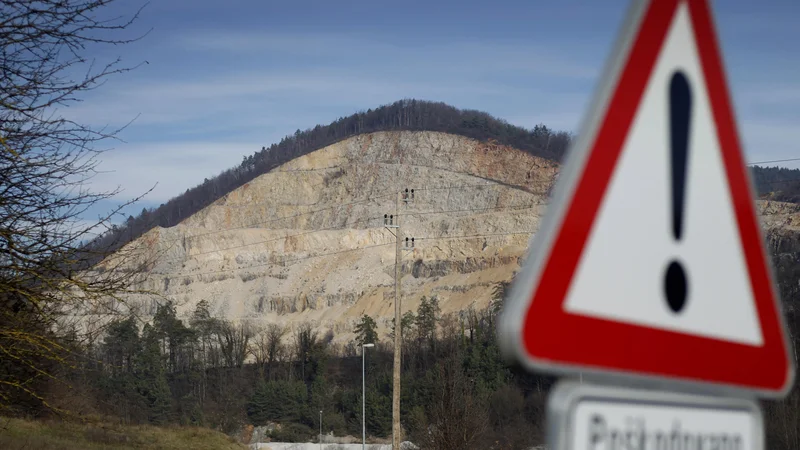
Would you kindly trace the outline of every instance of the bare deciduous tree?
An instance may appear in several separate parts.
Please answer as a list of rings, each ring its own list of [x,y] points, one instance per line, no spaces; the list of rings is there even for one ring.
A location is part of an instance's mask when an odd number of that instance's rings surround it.
[[[97,168],[100,142],[114,138],[118,130],[92,128],[62,114],[63,108],[81,99],[81,95],[98,87],[110,76],[131,70],[118,59],[103,64],[87,56],[96,46],[124,44],[136,40],[135,36],[125,36],[139,11],[124,19],[103,17],[113,0],[0,0],[0,197],[0,356],[0,408],[20,402],[20,396],[47,404],[37,386],[42,381],[55,380],[58,367],[69,363],[69,349],[63,344],[57,326],[70,322],[66,313],[110,308],[112,313],[121,301],[120,293],[129,290],[135,277],[122,256],[108,261],[98,270],[85,270],[108,255],[101,247],[84,245],[97,229],[109,228],[112,219],[127,203],[89,223],[85,222],[85,213],[100,202],[114,196],[118,192],[94,192],[87,187]]]
[[[415,424],[417,428],[416,442],[423,448],[432,448],[446,450],[451,450],[470,448],[477,448],[476,444],[480,437],[488,428],[489,423],[485,404],[475,395],[473,383],[467,378],[458,362],[451,357],[437,365],[434,375],[435,379],[435,395],[428,414],[428,420]]]
[[[247,358],[250,347],[249,343],[254,334],[252,327],[244,323],[236,324],[223,320],[219,322],[219,328],[217,334],[220,350],[223,356],[225,363],[228,367],[241,367]]]
[[[272,376],[272,370],[274,363],[281,359],[285,350],[281,342],[282,338],[285,333],[285,328],[277,323],[270,323],[262,331],[255,336],[251,344],[251,353],[254,357],[259,368],[262,378],[265,370]]]

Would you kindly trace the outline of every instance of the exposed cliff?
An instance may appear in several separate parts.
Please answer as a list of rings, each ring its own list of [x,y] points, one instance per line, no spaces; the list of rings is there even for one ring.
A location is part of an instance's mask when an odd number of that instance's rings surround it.
[[[298,158],[232,192],[173,228],[155,228],[130,245],[146,249],[145,257],[159,256],[140,287],[162,293],[176,302],[179,314],[187,316],[203,298],[211,304],[213,315],[258,323],[311,321],[321,328],[332,329],[345,340],[357,319],[364,313],[375,316],[384,331],[393,311],[395,246],[393,231],[384,227],[384,214],[399,215],[403,237],[415,238],[413,249],[403,250],[404,276],[402,280],[403,310],[416,309],[422,295],[439,295],[443,313],[487,305],[494,283],[510,278],[545,207],[547,196],[558,169],[557,164],[515,149],[436,132],[381,132],[355,137]],[[396,191],[414,188],[414,198],[397,206]],[[139,298],[144,314],[154,313],[155,299]]]
[[[377,132],[353,137],[291,161],[235,190],[171,229],[155,228],[130,245],[146,249],[147,257],[159,256],[140,287],[158,292],[176,301],[180,315],[188,316],[200,300],[208,300],[215,316],[261,324],[277,321],[289,325],[308,320],[321,329],[332,329],[340,340],[348,340],[356,320],[363,314],[374,316],[385,333],[393,312],[395,248],[393,230],[383,227],[385,214],[399,214],[403,237],[415,237],[413,249],[403,250],[402,309],[416,309],[422,296],[438,295],[443,313],[487,306],[494,284],[510,279],[525,251],[531,232],[537,228],[558,170],[558,164],[515,149],[439,132]],[[798,205],[774,202],[758,202],[773,250],[781,260],[794,257],[792,265],[779,265],[779,271],[795,266],[800,244]],[[153,314],[156,300],[140,297],[131,301],[141,303],[143,313]],[[414,189],[414,198],[397,206],[396,191]]]

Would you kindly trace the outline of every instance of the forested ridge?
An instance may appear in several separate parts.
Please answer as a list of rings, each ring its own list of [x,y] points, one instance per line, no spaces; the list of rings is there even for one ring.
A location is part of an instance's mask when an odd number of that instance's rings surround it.
[[[361,343],[377,344],[366,353],[366,431],[370,438],[390,438],[392,415],[392,336],[378,336],[375,320],[366,314],[354,328],[355,339],[345,345],[333,344],[334,331],[316,332],[307,322],[292,329],[275,323],[257,329],[245,323],[235,324],[210,316],[207,302],[201,301],[188,321],[177,319],[173,304],[160,305],[152,323],[140,327],[135,317],[122,317],[111,323],[102,339],[80,350],[85,355],[75,371],[65,375],[76,390],[59,399],[84,412],[117,418],[125,424],[178,424],[206,426],[237,435],[249,425],[282,424],[267,435],[274,441],[316,442],[321,418],[323,432],[340,436],[361,434]],[[457,450],[469,448],[518,449],[543,443],[544,401],[553,379],[505,366],[494,335],[495,321],[506,284],[497,287],[493,305],[483,310],[470,309],[458,314],[441,315],[437,298],[423,298],[420,307],[403,315],[403,361],[401,416],[405,437],[424,449]]]
[[[222,172],[153,209],[144,209],[137,217],[129,216],[123,224],[116,226],[89,244],[93,249],[113,250],[138,237],[154,227],[169,227],[174,226],[237,188],[291,160],[348,138],[362,134],[381,131],[436,131],[459,135],[483,141],[492,140],[550,160],[561,161],[565,155],[572,137],[571,133],[551,129],[541,123],[530,130],[510,124],[485,112],[459,109],[443,103],[411,99],[396,102],[343,117],[327,125],[317,125],[304,131],[299,130],[243,159],[240,164]],[[770,167],[753,167],[754,183],[760,198],[769,195],[773,200],[796,202],[800,201],[800,170]]]
[[[753,178],[754,184],[760,198],[768,198],[772,200],[796,203],[800,203],[800,169],[789,169],[781,167],[768,167],[754,166],[751,171]]]
[[[235,189],[289,161],[348,138],[362,134],[383,131],[436,131],[459,135],[483,141],[492,140],[550,160],[561,160],[572,137],[568,132],[552,130],[544,125],[538,125],[530,130],[507,123],[484,112],[473,110],[461,110],[443,103],[411,99],[399,101],[341,118],[327,125],[320,125],[286,136],[279,142],[266,147],[243,159],[241,163],[190,189],[154,209],[145,209],[136,217],[131,216],[122,224],[114,228],[90,244],[92,248],[107,250],[111,247],[118,247],[136,238],[156,226],[165,227],[174,226]]]

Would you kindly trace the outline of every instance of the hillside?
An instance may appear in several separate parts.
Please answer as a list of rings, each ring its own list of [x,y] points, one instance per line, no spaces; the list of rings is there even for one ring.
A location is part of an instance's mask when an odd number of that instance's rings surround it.
[[[440,132],[375,132],[354,137],[297,158],[235,190],[170,229],[157,227],[129,245],[148,250],[139,257],[158,261],[149,268],[141,288],[159,293],[175,302],[179,316],[187,319],[202,299],[208,302],[213,316],[260,326],[273,322],[293,327],[307,321],[320,331],[332,330],[342,344],[350,342],[356,321],[364,314],[377,318],[380,332],[387,333],[391,324],[394,290],[394,236],[383,226],[384,214],[394,214],[397,190],[415,189],[414,200],[401,206],[402,237],[415,238],[414,249],[403,250],[404,277],[402,283],[403,311],[416,310],[422,297],[438,296],[443,313],[485,308],[495,285],[511,278],[546,207],[548,193],[558,172],[558,163],[512,148]],[[793,299],[797,279],[792,261],[800,246],[796,237],[800,218],[797,205],[772,201],[757,202],[778,264],[786,300]],[[159,299],[142,296],[133,302],[146,317],[155,313]]]
[[[414,249],[404,251],[405,276],[402,285],[404,310],[416,309],[422,296],[439,296],[443,313],[487,306],[494,284],[510,278],[526,248],[531,231],[537,227],[558,169],[555,163],[509,147],[482,143],[465,137],[433,132],[380,132],[351,138],[298,158],[242,186],[174,227],[153,229],[130,245],[147,247],[143,259],[161,255],[140,288],[156,291],[175,301],[180,316],[188,317],[201,299],[210,302],[212,315],[255,324],[313,322],[317,328],[333,330],[341,340],[348,341],[356,320],[364,313],[379,318],[380,329],[386,332],[392,308],[395,249],[392,233],[383,227],[383,214],[394,214],[397,190],[415,189],[414,201],[401,205],[402,237],[415,237]],[[141,298],[144,314],[155,314],[157,301]]]
[[[569,133],[550,129],[543,125],[538,125],[530,130],[507,123],[484,112],[458,109],[443,103],[409,99],[343,117],[327,125],[319,125],[287,136],[280,141],[262,149],[247,157],[240,163],[201,183],[154,209],[145,209],[136,217],[131,216],[120,226],[114,228],[88,245],[93,250],[114,250],[157,226],[172,227],[224,196],[254,179],[292,160],[354,136],[383,131],[438,131],[488,142],[492,141],[504,145],[512,146],[527,153],[557,162],[565,153],[571,138]]]
[[[318,411],[325,410],[324,426],[339,437],[359,435],[361,359],[354,340],[379,343],[368,355],[367,433],[381,439],[391,435],[392,349],[388,337],[393,310],[395,248],[393,232],[383,226],[385,214],[395,213],[396,191],[414,188],[414,200],[400,205],[401,237],[415,237],[414,247],[403,251],[402,310],[412,313],[404,334],[402,423],[412,441],[424,442],[430,425],[457,417],[456,434],[481,445],[468,448],[518,448],[542,443],[544,400],[552,379],[507,367],[500,355],[493,330],[497,311],[490,302],[519,267],[531,233],[537,229],[559,170],[558,163],[509,147],[439,132],[394,131],[358,135],[297,158],[254,179],[171,228],[155,228],[126,246],[140,259],[123,261],[133,272],[142,272],[141,288],[159,294],[126,298],[139,315],[120,315],[105,329],[103,320],[82,320],[83,324],[99,332],[92,360],[104,361],[99,367],[88,367],[88,391],[61,400],[68,404],[86,404],[94,413],[119,415],[133,422],[205,424],[236,435],[246,426],[285,425],[289,440],[308,442],[319,427]],[[791,329],[798,330],[797,302],[800,296],[800,205],[763,199],[757,202]],[[768,405],[768,413],[794,421],[796,393],[787,401]],[[787,440],[777,421],[768,422],[770,441]],[[377,336],[363,332],[371,318],[377,322]],[[431,392],[447,391],[448,404],[434,399]],[[470,379],[487,390],[473,397]],[[120,263],[116,254],[97,267],[102,268]],[[439,303],[422,300],[436,296]]]
[[[541,124],[529,129],[518,127],[480,111],[458,109],[443,103],[410,99],[396,102],[341,118],[327,125],[319,125],[293,134],[244,158],[242,162],[199,184],[156,208],[144,209],[137,217],[129,216],[125,222],[87,244],[91,254],[112,252],[156,227],[168,228],[175,226],[213,203],[255,179],[297,158],[358,135],[384,131],[436,131],[512,147],[534,156],[554,162],[562,161],[572,137],[569,132],[552,130]],[[754,166],[752,170],[757,197],[796,203],[800,197],[800,170]],[[97,262],[97,256],[88,256],[90,264]]]

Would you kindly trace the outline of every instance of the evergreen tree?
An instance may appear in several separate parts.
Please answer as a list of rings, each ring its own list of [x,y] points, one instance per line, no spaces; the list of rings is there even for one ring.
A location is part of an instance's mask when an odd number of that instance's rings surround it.
[[[246,405],[246,412],[251,423],[257,426],[263,425],[269,421],[271,417],[272,411],[270,407],[271,403],[274,399],[270,392],[266,382],[261,379],[253,394],[248,401]]]
[[[139,334],[133,316],[126,319],[113,321],[109,325],[103,343],[103,349],[104,355],[110,369],[110,373],[103,372],[95,381],[102,394],[111,404],[115,405],[116,412],[127,424],[141,419],[143,412],[146,408],[145,402],[137,390],[138,384],[137,376],[134,371],[141,348]]]
[[[107,329],[104,341],[104,351],[114,373],[128,372],[132,372],[133,368],[132,362],[134,357],[140,346],[138,329],[133,316],[123,320],[117,320],[110,323]]]
[[[137,378],[139,382],[138,391],[144,398],[148,408],[148,422],[155,424],[163,424],[170,420],[171,398],[171,393],[167,382],[164,365],[164,359],[160,351],[159,334],[148,324],[143,328],[142,339],[142,349],[137,362]]]
[[[361,319],[361,320],[356,326],[354,331],[356,335],[355,341],[360,346],[367,343],[378,343],[377,325],[374,319],[368,315],[364,314]]]
[[[247,416],[254,425],[262,425],[270,421],[289,422],[293,421],[298,422],[302,419],[308,419],[307,392],[305,384],[300,381],[273,381],[265,382],[261,381],[246,405]]]
[[[158,306],[156,313],[153,319],[153,329],[156,335],[161,342],[162,352],[168,355],[168,369],[172,372],[180,370],[185,370],[190,362],[191,357],[184,354],[190,347],[197,337],[194,330],[185,326],[182,321],[177,318],[176,310],[172,301],[168,301],[166,304]]]
[[[372,384],[367,386],[367,390],[365,399],[366,419],[366,429],[369,434],[380,436],[386,436],[391,435],[392,429],[392,384],[391,373],[384,373]],[[360,419],[360,410],[358,416]]]
[[[416,318],[415,314],[411,311],[406,311],[401,317],[401,324],[402,336],[404,340],[408,338],[416,322]],[[392,320],[390,324],[388,336],[392,339],[394,338],[394,334],[395,328],[394,320]]]
[[[425,297],[422,298],[417,314],[416,323],[418,333],[420,341],[427,342],[430,348],[434,350],[436,338],[436,333],[441,311],[439,306],[437,297],[433,296],[429,300]]]

